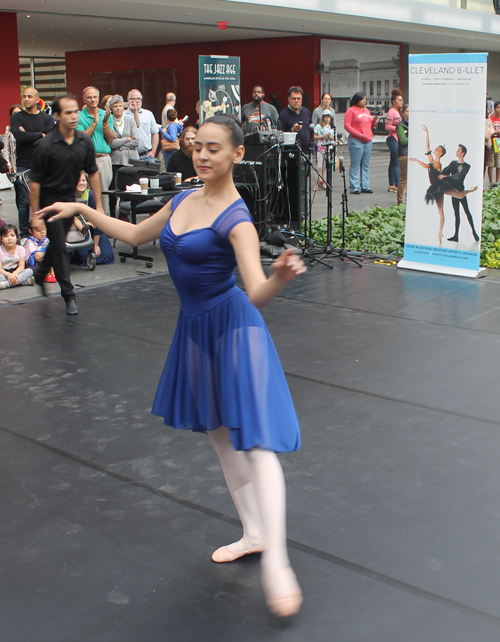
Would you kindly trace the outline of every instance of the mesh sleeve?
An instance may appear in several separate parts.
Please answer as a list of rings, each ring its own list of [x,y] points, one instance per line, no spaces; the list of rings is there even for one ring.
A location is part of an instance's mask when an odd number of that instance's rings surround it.
[[[227,209],[215,222],[212,227],[222,238],[227,239],[232,229],[241,222],[249,222],[253,224],[253,219],[245,203],[239,200]]]

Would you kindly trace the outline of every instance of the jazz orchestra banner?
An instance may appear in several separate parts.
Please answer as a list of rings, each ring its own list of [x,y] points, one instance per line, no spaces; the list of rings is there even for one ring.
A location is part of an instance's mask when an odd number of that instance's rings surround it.
[[[217,114],[231,114],[241,119],[240,76],[240,58],[220,55],[213,55],[209,56],[199,56],[199,84],[200,106],[200,125],[206,119]]]
[[[487,61],[487,53],[458,53],[448,54],[409,55],[409,88],[408,177],[404,257],[398,267],[476,278],[485,272],[479,267],[482,214],[482,195],[484,156]]]

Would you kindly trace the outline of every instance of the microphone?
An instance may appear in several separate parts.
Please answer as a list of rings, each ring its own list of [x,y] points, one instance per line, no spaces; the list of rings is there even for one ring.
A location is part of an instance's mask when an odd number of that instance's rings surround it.
[[[344,158],[343,156],[339,156],[339,169],[342,173],[344,170]]]
[[[311,131],[314,131],[315,127],[315,125],[311,123],[309,127]]]

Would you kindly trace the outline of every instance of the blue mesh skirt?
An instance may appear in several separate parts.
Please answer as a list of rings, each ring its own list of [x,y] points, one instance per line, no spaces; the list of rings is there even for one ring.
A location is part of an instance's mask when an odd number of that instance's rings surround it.
[[[152,410],[153,414],[163,417],[165,424],[181,429],[204,432],[226,425],[230,430],[235,450],[247,450],[257,447],[278,452],[294,451],[300,447],[300,429],[286,379],[274,345],[261,315],[240,289],[235,294],[224,300],[215,307],[198,316],[186,316],[181,310],[172,344],[158,387]]]

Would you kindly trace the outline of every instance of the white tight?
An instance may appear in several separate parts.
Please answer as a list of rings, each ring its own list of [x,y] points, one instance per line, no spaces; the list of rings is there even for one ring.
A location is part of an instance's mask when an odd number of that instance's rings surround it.
[[[289,565],[286,543],[286,494],[284,477],[280,462],[274,452],[256,448],[249,451],[235,451],[232,444],[228,427],[222,426],[207,433],[220,460],[226,482],[243,526],[243,537],[241,541],[243,545],[266,541],[266,548],[262,555],[262,567],[264,571],[272,571]]]

